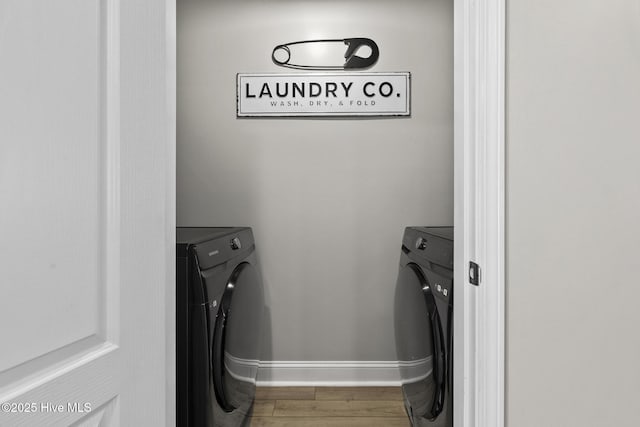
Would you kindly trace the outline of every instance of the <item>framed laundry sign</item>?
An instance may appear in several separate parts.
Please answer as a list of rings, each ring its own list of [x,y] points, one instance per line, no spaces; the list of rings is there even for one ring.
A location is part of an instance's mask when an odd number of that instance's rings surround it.
[[[237,117],[339,117],[372,116],[410,116],[410,90],[411,76],[409,72],[378,73],[374,72],[326,72],[320,73],[274,74],[237,74]]]

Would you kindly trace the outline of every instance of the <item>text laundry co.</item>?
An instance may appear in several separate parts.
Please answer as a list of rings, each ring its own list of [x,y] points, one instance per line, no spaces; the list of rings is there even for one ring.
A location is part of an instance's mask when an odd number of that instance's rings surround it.
[[[410,116],[410,72],[383,73],[361,72],[333,72],[326,73],[264,74],[238,74],[236,87],[237,111],[238,117],[331,116]]]
[[[353,82],[326,82],[322,83],[314,82],[277,82],[275,83],[263,82],[259,90],[250,86],[250,83],[246,83],[245,92],[247,98],[262,98],[266,97],[271,98],[303,98],[307,97],[314,98],[316,97],[335,98],[341,97],[348,98],[353,87]],[[375,97],[377,95],[388,97],[392,95],[394,90],[392,83],[384,81],[378,85],[374,82],[369,81],[362,84],[362,94],[369,98]]]

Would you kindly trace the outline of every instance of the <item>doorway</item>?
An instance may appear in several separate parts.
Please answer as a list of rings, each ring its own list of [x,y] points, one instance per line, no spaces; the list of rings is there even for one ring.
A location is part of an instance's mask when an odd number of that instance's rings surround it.
[[[202,33],[214,39],[211,50],[203,37],[195,37],[187,51],[178,38],[178,225],[208,225],[211,218],[199,216],[198,209],[217,212],[222,222],[249,218],[249,212],[263,212],[261,217],[280,224],[278,229],[264,230],[264,262],[272,266],[268,276],[289,278],[284,281],[266,278],[267,287],[278,293],[266,297],[287,303],[272,312],[269,353],[274,361],[287,361],[294,368],[308,356],[321,363],[301,369],[329,374],[361,356],[380,374],[385,368],[386,354],[371,358],[371,351],[385,346],[353,347],[352,358],[339,357],[336,347],[287,344],[280,337],[321,342],[324,336],[321,319],[327,314],[321,307],[334,307],[332,295],[341,294],[345,306],[334,319],[344,319],[344,314],[360,308],[359,297],[371,289],[366,285],[378,281],[379,272],[362,267],[367,251],[381,251],[375,237],[387,233],[383,239],[398,248],[399,231],[381,231],[374,225],[358,226],[360,217],[378,221],[381,213],[343,202],[354,195],[372,200],[377,186],[406,192],[397,181],[353,181],[345,187],[345,179],[353,169],[362,164],[383,176],[397,175],[397,170],[383,168],[386,160],[402,161],[393,150],[386,151],[386,158],[370,164],[358,154],[372,148],[370,135],[381,136],[375,120],[353,121],[373,128],[370,133],[357,134],[350,130],[351,121],[314,120],[239,120],[229,108],[230,98],[222,94],[235,90],[234,73],[257,71],[280,72],[269,60],[273,45],[299,39],[288,34],[303,16],[308,30],[314,27],[308,23],[322,22],[322,13],[310,11],[309,5],[291,2],[251,3],[241,14],[229,3],[217,2],[217,25],[206,25],[206,14],[194,13],[192,20],[200,20]],[[456,294],[456,389],[455,403],[461,409],[457,425],[501,425],[503,355],[504,303],[502,231],[504,227],[502,160],[504,103],[504,2],[494,1],[474,2],[457,1],[451,7],[451,85],[457,87],[451,98],[449,184],[439,185],[451,198],[443,212],[420,210],[418,219],[399,221],[406,225],[424,224],[425,213],[440,220],[449,215],[456,228],[456,281],[464,291]],[[198,107],[181,123],[180,85],[198,84],[190,79],[181,80],[180,63],[184,54],[195,55],[205,61],[211,76],[228,76],[206,89],[208,100],[225,97],[225,111]],[[366,20],[372,7],[351,10],[344,1],[340,6],[342,13],[331,14],[332,25],[322,28],[348,36],[345,26],[352,15]],[[405,43],[401,49],[381,50],[381,60],[374,70],[400,66],[407,51],[417,52]],[[481,266],[481,286],[475,289],[467,283],[468,265],[472,260]],[[357,343],[368,330],[379,331],[367,322],[366,312],[358,325],[360,329],[344,336]],[[274,331],[272,324],[292,315],[298,320],[288,329]],[[240,23],[254,23],[254,33],[233,37]],[[344,296],[344,280],[363,284],[357,292]],[[313,180],[319,176],[305,171],[325,172],[327,164],[335,174],[327,181]],[[180,148],[182,131],[193,137],[196,144]],[[214,193],[224,196],[206,199],[197,188],[216,188]],[[223,135],[238,135],[229,127],[240,122],[244,136],[236,140]],[[305,207],[319,228],[299,220]],[[333,132],[351,135],[351,145],[331,137]],[[400,131],[386,138],[397,147],[403,143]],[[337,218],[349,218],[337,231],[327,225]],[[378,120],[389,129],[395,121],[406,125],[413,122],[401,119]],[[282,37],[264,40],[276,24]],[[279,24],[264,18],[275,12],[284,20]],[[384,309],[385,298],[381,298],[368,310]],[[408,164],[409,173],[419,175],[421,165]],[[393,29],[394,16],[386,15],[387,30]],[[205,124],[209,132],[201,132],[191,119]],[[344,265],[343,251],[357,262]],[[310,311],[295,301],[313,301]],[[310,318],[308,332],[296,326]],[[264,141],[265,131],[275,136],[272,144]],[[180,32],[180,9],[185,2],[178,0],[178,28]],[[273,354],[288,348],[294,356]],[[308,32],[304,38],[320,38],[325,36]],[[322,187],[343,195],[340,201]],[[308,144],[325,136],[326,144]],[[297,262],[301,253],[308,253],[308,260]],[[187,171],[188,177],[181,182],[180,171]],[[226,189],[227,182],[234,182],[235,190]],[[344,332],[338,322],[332,331]],[[207,171],[209,178],[203,180],[200,171]],[[407,4],[394,3],[394,8],[401,9]],[[487,283],[498,283],[493,288],[482,287]],[[181,212],[180,205],[195,207]],[[345,239],[355,243],[345,249]],[[301,132],[297,129],[311,125],[311,129]],[[269,262],[274,256],[285,261]],[[332,1],[322,7],[337,7]],[[415,102],[418,88],[412,88]],[[279,366],[272,364],[273,376]],[[381,202],[380,210],[390,206]],[[495,420],[485,424],[480,419]]]

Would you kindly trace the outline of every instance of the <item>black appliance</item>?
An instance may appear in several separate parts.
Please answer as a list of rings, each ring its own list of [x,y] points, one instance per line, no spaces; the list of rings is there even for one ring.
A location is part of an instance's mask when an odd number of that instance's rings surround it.
[[[203,228],[177,227],[176,306],[176,397],[177,402],[176,423],[177,427],[236,427],[247,425],[255,394],[255,384],[259,360],[261,337],[260,328],[262,321],[264,305],[263,285],[256,265],[256,251],[251,228]]]
[[[414,427],[451,427],[453,423],[452,398],[453,336],[453,227],[407,227],[404,232],[398,277],[396,285],[394,311],[396,350],[399,363],[406,411]]]

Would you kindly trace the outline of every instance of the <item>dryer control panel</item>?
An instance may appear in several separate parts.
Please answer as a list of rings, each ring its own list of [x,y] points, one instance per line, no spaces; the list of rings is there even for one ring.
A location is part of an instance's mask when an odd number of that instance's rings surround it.
[[[453,269],[453,227],[406,227],[403,239],[403,250],[407,253],[411,253],[412,258],[418,258],[438,265],[447,269]]]

